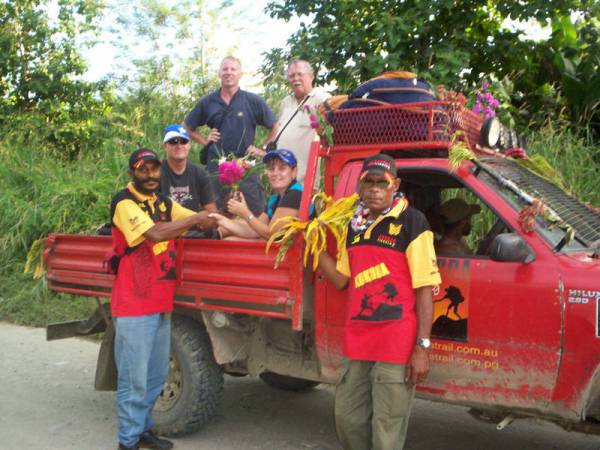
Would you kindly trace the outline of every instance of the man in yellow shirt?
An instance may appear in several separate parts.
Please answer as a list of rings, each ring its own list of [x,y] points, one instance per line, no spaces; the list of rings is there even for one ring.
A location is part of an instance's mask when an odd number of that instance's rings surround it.
[[[151,412],[164,384],[168,371],[170,344],[170,315],[172,311],[176,276],[174,239],[191,227],[210,227],[213,222],[206,212],[196,213],[181,206],[167,197],[155,192],[159,189],[161,161],[153,150],[139,149],[130,154],[128,173],[132,181],[112,198],[111,209],[113,251],[118,260],[111,298],[111,310],[116,332],[115,341],[115,359],[118,373],[117,398],[118,432],[119,449],[149,448],[167,450],[173,447],[172,442],[157,437],[151,429],[154,425]]]

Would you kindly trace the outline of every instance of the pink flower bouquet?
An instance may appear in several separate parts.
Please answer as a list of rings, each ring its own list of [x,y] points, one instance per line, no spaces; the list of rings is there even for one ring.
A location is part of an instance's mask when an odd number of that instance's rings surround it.
[[[240,158],[236,158],[231,155],[227,157],[221,157],[218,162],[218,179],[220,183],[231,186],[232,191],[238,191],[240,184],[244,180],[258,169],[261,165],[257,161],[246,156]]]

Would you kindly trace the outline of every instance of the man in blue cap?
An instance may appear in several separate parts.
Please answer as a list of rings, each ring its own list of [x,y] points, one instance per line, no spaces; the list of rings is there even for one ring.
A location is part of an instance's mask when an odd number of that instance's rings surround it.
[[[163,147],[167,156],[161,167],[160,192],[188,209],[198,212],[202,209],[210,213],[217,211],[209,177],[206,171],[188,161],[191,144],[190,136],[186,129],[180,124],[171,124],[164,129]]]

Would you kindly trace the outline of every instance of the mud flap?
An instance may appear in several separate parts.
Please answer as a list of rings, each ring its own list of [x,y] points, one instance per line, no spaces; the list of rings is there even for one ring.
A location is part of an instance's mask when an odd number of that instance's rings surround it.
[[[115,330],[113,322],[111,320],[105,330],[100,347],[96,368],[94,388],[99,391],[117,391],[117,370],[115,362],[114,344],[115,338]]]

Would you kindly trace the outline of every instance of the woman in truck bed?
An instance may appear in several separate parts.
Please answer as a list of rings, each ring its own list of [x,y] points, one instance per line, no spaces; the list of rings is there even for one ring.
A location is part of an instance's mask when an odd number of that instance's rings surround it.
[[[271,187],[272,194],[268,199],[264,211],[256,218],[249,209],[241,192],[239,199],[232,198],[227,202],[228,209],[231,213],[236,215],[238,219],[232,219],[216,213],[209,215],[218,221],[218,231],[221,238],[240,239],[268,239],[279,227],[271,228],[271,224],[275,223],[279,218],[287,216],[298,216],[299,208],[303,189],[301,184],[296,181],[297,167],[297,161],[291,150],[279,149],[267,153],[263,158],[269,183]]]

